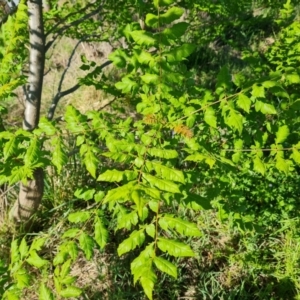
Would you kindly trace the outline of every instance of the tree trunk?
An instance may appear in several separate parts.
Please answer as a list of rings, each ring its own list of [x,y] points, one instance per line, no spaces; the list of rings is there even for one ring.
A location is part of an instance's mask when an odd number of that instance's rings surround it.
[[[25,88],[25,108],[23,124],[23,129],[31,131],[37,127],[39,121],[42,89],[45,57],[45,42],[42,11],[42,0],[28,0],[29,25],[30,37],[30,46],[29,69],[28,83]],[[42,169],[36,169],[33,174],[33,178],[27,180],[27,183],[20,183],[20,190],[18,199],[14,205],[12,212],[12,215],[15,220],[20,222],[28,220],[37,210],[42,198],[44,183],[43,181],[44,173]]]

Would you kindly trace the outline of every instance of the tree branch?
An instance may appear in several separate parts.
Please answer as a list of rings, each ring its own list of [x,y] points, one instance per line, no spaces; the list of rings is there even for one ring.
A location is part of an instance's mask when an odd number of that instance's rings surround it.
[[[50,41],[48,41],[46,45],[45,49],[46,53],[50,47],[51,47],[58,37],[64,33],[67,30],[74,26],[76,26],[93,16],[99,12],[101,8],[99,6],[98,8],[85,15],[81,18],[70,23],[65,25],[59,29],[57,31],[53,36]],[[88,5],[82,9],[74,13],[71,13],[65,17],[65,19],[75,14],[78,14],[79,12],[83,12],[88,8],[91,6],[95,5],[94,4],[90,4]],[[57,27],[63,23],[59,23],[53,27],[46,33],[46,37],[54,31]]]
[[[57,94],[54,97],[52,101],[52,103],[48,111],[47,117],[49,121],[53,119],[56,108],[60,99],[74,92],[78,89],[79,89],[81,85],[78,83],[69,89],[64,91],[61,91],[62,84],[67,70],[69,68],[71,60],[75,52],[75,50],[82,41],[79,41],[76,45],[69,59],[67,68],[65,70],[61,78],[59,85]],[[113,62],[109,60],[108,60],[100,66],[100,68],[101,70],[108,66]]]

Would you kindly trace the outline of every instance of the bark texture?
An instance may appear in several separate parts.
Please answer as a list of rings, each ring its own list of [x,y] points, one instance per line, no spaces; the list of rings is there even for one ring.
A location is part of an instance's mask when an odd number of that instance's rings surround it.
[[[38,125],[40,114],[41,96],[42,92],[45,54],[45,42],[42,11],[43,9],[42,0],[30,0],[27,2],[28,6],[29,20],[30,42],[29,72],[28,83],[25,88],[25,109],[23,123],[23,128],[26,130],[31,131],[37,127]],[[42,199],[44,182],[43,181],[44,173],[42,169],[38,169],[34,171],[33,179],[28,179],[26,184],[22,183],[20,185],[20,190],[18,199],[14,205],[12,212],[12,215],[15,220],[20,222],[28,220],[37,210]]]

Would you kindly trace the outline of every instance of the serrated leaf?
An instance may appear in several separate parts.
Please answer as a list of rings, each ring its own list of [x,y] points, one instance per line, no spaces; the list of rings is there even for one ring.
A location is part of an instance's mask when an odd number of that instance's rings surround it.
[[[108,56],[108,57],[113,63],[113,64],[119,68],[124,68],[126,65],[126,60],[125,58],[126,56],[122,49],[117,49]]]
[[[154,263],[159,270],[177,279],[177,268],[175,265],[168,261],[160,257],[155,257],[153,261],[154,261]]]
[[[50,136],[56,134],[56,128],[54,126],[51,121],[50,121],[45,117],[41,117],[38,126],[40,130],[48,136]]]
[[[156,232],[154,224],[150,224],[145,227],[146,231],[147,234],[153,238],[155,237],[155,230]]]
[[[243,94],[239,94],[237,102],[237,106],[239,107],[248,113],[250,112],[251,102],[251,101],[247,96]]]
[[[49,263],[48,261],[43,259],[37,254],[35,250],[34,250],[32,251],[31,251],[29,256],[26,260],[29,264],[38,268],[40,268],[44,266]]]
[[[166,252],[170,255],[174,256],[175,257],[192,257],[195,255],[190,246],[180,242],[173,240],[166,239],[161,237],[159,237],[158,240],[157,245],[160,250],[164,252]]]
[[[38,237],[34,238],[34,239],[30,247],[30,250],[28,251],[37,250],[35,251],[40,251],[44,244],[45,244],[46,240],[46,238],[43,238]]]
[[[63,297],[63,298],[67,298],[78,297],[81,295],[82,291],[80,288],[73,286],[68,286],[68,287],[60,291],[59,295]]]
[[[263,176],[265,173],[265,168],[264,164],[258,156],[256,156],[256,157],[253,161],[254,170],[262,174]]]
[[[148,162],[150,161],[146,162],[146,166],[151,170],[155,170],[156,174],[163,179],[168,179],[166,180],[174,181],[178,182],[185,183],[185,179],[182,171],[174,169],[175,168],[170,168],[160,164],[159,163],[154,161],[150,162]]]
[[[74,262],[77,258],[78,254],[78,247],[76,242],[74,241],[68,241],[66,244],[66,250],[68,254]]]
[[[172,27],[164,29],[162,33],[162,35],[166,36],[168,38],[173,40],[176,39],[180,38],[186,31],[189,25],[188,23],[184,22],[181,22],[174,24]]]
[[[19,248],[19,250],[21,257],[22,260],[28,253],[29,248],[26,242],[25,238],[23,238],[21,242]]]
[[[116,189],[109,190],[106,196],[103,201],[104,204],[108,202],[119,201],[125,201],[129,199],[130,198],[130,194],[134,185],[136,184],[136,181],[132,181],[120,187],[114,188]]]
[[[99,161],[97,157],[95,155],[91,150],[89,147],[86,153],[85,152],[84,158],[83,160],[87,170],[95,179],[96,177],[96,172],[98,165]]]
[[[130,32],[130,34],[134,41],[139,45],[151,46],[155,46],[157,42],[156,38],[151,33],[147,32],[144,30],[137,30]]]
[[[145,74],[139,77],[143,80],[141,81],[143,81],[148,84],[158,84],[160,79],[159,75],[155,74],[145,73],[147,74]]]
[[[162,221],[163,222],[168,226],[168,228],[174,229],[180,234],[186,236],[200,236],[202,235],[200,231],[197,227],[196,224],[183,220],[179,218],[174,218],[173,215],[167,214],[166,214],[158,220],[160,225]]]
[[[94,226],[95,226],[94,232],[95,238],[94,238],[97,243],[100,247],[102,249],[104,248],[107,243],[108,237],[108,232],[100,218],[97,218]]]
[[[214,128],[217,128],[217,119],[215,115],[215,110],[211,107],[207,107],[204,113],[204,121],[210,126]]]
[[[17,287],[20,289],[22,289],[29,286],[30,284],[30,277],[26,270],[27,269],[21,268],[19,269],[18,269],[17,273],[14,274],[14,277],[17,283]]]
[[[138,231],[134,230],[127,239],[126,239],[120,244],[119,245],[117,251],[118,251],[118,255],[120,256],[134,249],[138,246],[140,246],[143,244],[145,240],[145,236],[144,229]]]
[[[243,128],[243,116],[235,110],[231,109],[229,114],[226,118],[225,120],[226,124],[230,126],[233,129],[237,130],[241,135]]]
[[[100,175],[97,179],[97,181],[115,182],[119,182],[123,180],[133,180],[137,178],[138,174],[136,171],[132,171],[128,170],[124,171],[120,171],[115,169],[111,170],[108,170],[101,174]]]
[[[140,191],[138,190],[133,190],[131,194],[131,198],[134,203],[136,204],[137,211],[140,218],[142,218],[143,214],[143,209],[145,205],[145,202],[142,196]]]
[[[164,149],[157,148],[153,147],[148,149],[148,153],[152,156],[158,157],[161,158],[170,159],[177,158],[178,156],[178,152],[176,150]]]
[[[83,132],[88,128],[87,123],[88,125],[87,118],[87,117],[79,112],[80,111],[70,105],[69,104],[66,108],[66,111],[64,119],[65,119],[66,123],[66,127],[73,133]]]
[[[119,214],[118,213],[117,225],[117,229],[123,229],[131,230],[132,225],[136,225],[138,222],[138,216],[136,211],[132,211],[131,213]]]
[[[140,279],[141,284],[146,295],[147,295],[148,299],[152,300],[154,298],[152,297],[155,281],[153,281],[153,278],[149,276],[149,274],[146,275],[148,276],[142,276]]]
[[[286,80],[291,84],[296,84],[300,83],[300,76],[296,73],[292,73],[294,74],[287,74],[286,76]]]
[[[38,160],[39,154],[39,149],[41,149],[41,145],[39,139],[35,137],[36,138],[31,139],[30,143],[26,151],[24,159],[25,164],[29,165],[32,164]]]
[[[49,288],[48,289],[44,283],[41,283],[39,290],[39,300],[54,300],[54,296],[52,292],[51,292]]]
[[[300,164],[300,154],[298,150],[294,148],[293,147],[293,151],[291,157],[296,163]]]
[[[277,155],[276,158],[276,168],[280,171],[284,172],[287,175],[289,173],[290,161],[288,160],[286,160],[281,157]]]
[[[278,144],[284,142],[287,138],[290,132],[288,126],[286,125],[284,125],[280,127],[276,133],[276,142],[275,140],[276,144]]]
[[[256,101],[255,106],[256,111],[260,111],[264,114],[277,114],[277,112],[273,105],[272,104],[268,104],[261,101]]]
[[[254,84],[252,88],[252,95],[257,98],[265,98],[265,96],[264,87],[261,85]]]
[[[159,17],[160,24],[170,24],[174,21],[178,19],[183,15],[184,11],[185,10],[179,7],[174,7],[174,6],[170,8],[169,8],[166,13],[162,14],[160,14],[160,19]]]
[[[14,135],[9,141],[5,143],[5,145],[3,149],[4,160],[8,160],[6,159],[11,156],[17,149],[18,145],[18,141]]]
[[[142,175],[143,179],[144,179],[151,184],[156,187],[163,191],[165,191],[173,193],[181,193],[177,185],[177,184],[174,183],[168,180],[163,180],[149,174],[143,173]]]
[[[157,213],[159,208],[159,202],[157,201],[151,200],[153,201],[149,201],[148,203],[149,207],[153,212]]]
[[[87,260],[90,260],[93,254],[94,242],[94,240],[88,235],[84,232],[80,235],[79,239],[79,243],[80,247],[83,251]]]
[[[73,238],[80,232],[80,229],[76,228],[72,228],[70,229],[65,232],[64,233],[62,237],[63,238],[68,238],[66,237]]]
[[[60,278],[63,278],[67,276],[68,274],[69,276],[71,264],[71,259],[70,259],[63,263],[62,267],[61,265]]]
[[[76,223],[83,222],[87,221],[90,217],[90,213],[87,211],[79,211],[77,212],[76,212],[69,214],[68,219],[71,223]]]
[[[65,150],[63,146],[64,145],[63,142],[62,138],[59,136],[60,137],[55,137],[51,142],[51,143],[54,147],[53,151],[52,152],[52,160],[51,160],[53,164],[57,169],[59,175],[63,167],[67,162],[68,161],[68,157]]]

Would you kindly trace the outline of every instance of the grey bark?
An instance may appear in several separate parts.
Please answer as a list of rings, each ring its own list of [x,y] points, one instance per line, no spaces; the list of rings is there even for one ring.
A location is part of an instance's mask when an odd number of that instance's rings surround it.
[[[25,88],[25,109],[23,123],[23,129],[31,131],[37,127],[39,121],[42,89],[45,57],[45,41],[43,21],[42,10],[43,9],[42,0],[28,0],[29,26],[30,55],[29,56],[29,68],[28,83]],[[44,174],[43,170],[39,168],[34,171],[33,178],[28,179],[26,184],[21,182],[19,196],[13,208],[12,213],[13,218],[17,221],[27,221],[37,210],[43,195],[43,180]]]

